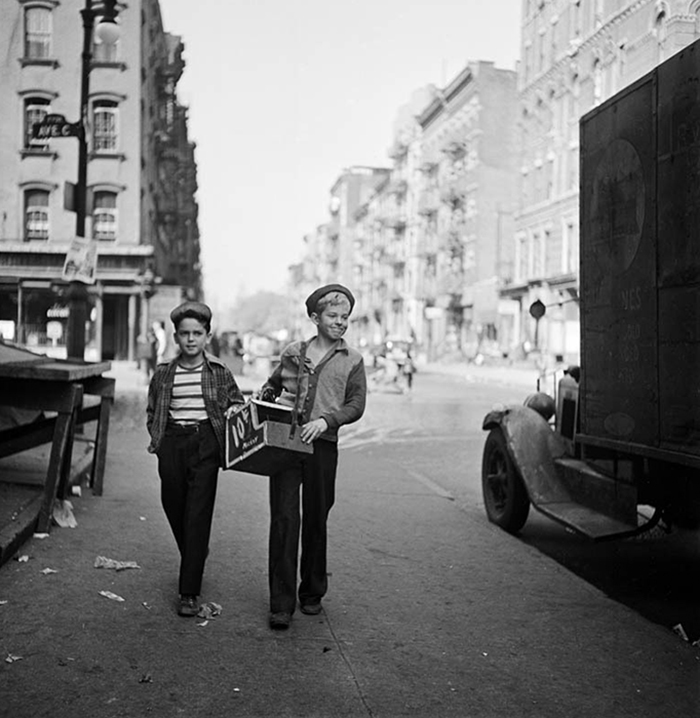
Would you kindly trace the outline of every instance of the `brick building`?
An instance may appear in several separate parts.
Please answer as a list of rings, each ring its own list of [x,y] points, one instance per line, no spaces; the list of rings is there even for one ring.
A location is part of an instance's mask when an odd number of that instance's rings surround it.
[[[502,292],[502,300],[512,304],[513,323],[503,328],[512,346],[535,343],[535,320],[528,314],[529,305],[538,298],[548,307],[537,331],[538,349],[550,357],[573,361],[579,360],[578,261],[579,227],[579,120],[581,116],[698,37],[700,1],[613,0],[523,0],[521,60],[518,77],[519,110],[518,145],[521,149],[513,276]]]

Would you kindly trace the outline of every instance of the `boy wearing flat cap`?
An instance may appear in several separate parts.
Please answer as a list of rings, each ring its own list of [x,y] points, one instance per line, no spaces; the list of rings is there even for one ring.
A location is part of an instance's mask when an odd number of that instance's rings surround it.
[[[355,300],[349,289],[339,284],[330,284],[315,290],[306,301],[307,313],[318,330],[316,336],[307,341],[293,342],[282,351],[279,364],[260,391],[263,400],[298,406],[301,441],[313,444],[313,454],[303,454],[292,460],[286,469],[270,477],[270,503],[271,519],[269,543],[270,628],[287,629],[296,607],[297,594],[302,613],[315,616],[322,611],[321,601],[327,590],[327,518],[334,501],[338,449],[338,427],[357,421],[364,412],[366,397],[366,378],[363,359],[359,352],[349,347],[343,338]],[[297,561],[300,528],[301,532],[300,582],[297,593]],[[300,488],[302,515],[300,519]]]
[[[219,469],[224,463],[225,439],[225,412],[231,405],[245,402],[231,371],[216,357],[205,352],[205,346],[211,337],[211,309],[201,302],[185,302],[174,309],[170,316],[174,326],[174,339],[180,353],[173,361],[158,364],[149,386],[147,412],[147,426],[151,439],[148,451],[157,455],[161,487],[161,502],[181,555],[179,578],[179,616],[195,616],[199,609],[197,598],[200,593],[205,562],[207,556]]]

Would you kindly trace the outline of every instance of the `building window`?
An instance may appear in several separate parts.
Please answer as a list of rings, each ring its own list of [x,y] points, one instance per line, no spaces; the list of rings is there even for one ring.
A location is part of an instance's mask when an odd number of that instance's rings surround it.
[[[580,159],[578,146],[570,147],[568,151],[568,167],[567,190],[574,190],[578,188],[579,178],[579,165]]]
[[[48,139],[37,139],[33,138],[33,124],[42,122],[50,111],[50,101],[43,98],[32,97],[26,99],[24,104],[25,110],[25,127],[24,148],[32,150],[45,151],[49,151],[49,144]]]
[[[99,191],[94,193],[94,207],[92,220],[93,234],[93,239],[104,241],[114,241],[117,237],[117,214],[116,201],[117,197],[116,193],[107,191]]]
[[[530,260],[529,253],[529,246],[527,234],[523,233],[517,237],[516,251],[517,271],[517,279],[520,281],[526,281],[529,277],[529,264]]]
[[[49,8],[41,7],[29,7],[25,9],[24,17],[25,23],[24,46],[24,55],[26,59],[46,59],[50,57],[51,49],[52,22],[51,11]]]
[[[531,277],[534,279],[540,278],[544,276],[544,253],[545,249],[544,244],[544,237],[542,233],[538,232],[533,235],[532,252],[532,264]]]
[[[564,230],[564,239],[562,251],[562,270],[566,273],[577,272],[579,267],[579,253],[578,224],[573,221],[567,221]]]
[[[27,190],[24,195],[25,211],[25,241],[40,240],[48,240],[50,227],[49,216],[49,192],[45,190]]]
[[[603,91],[604,93],[603,82],[604,82],[602,65],[599,59],[596,59],[593,65],[592,73],[593,77],[593,101],[594,105],[598,105],[603,99]]]
[[[118,106],[116,102],[109,100],[100,100],[94,102],[93,109],[93,150],[96,152],[106,152],[104,153],[116,152],[117,148],[118,132]]]

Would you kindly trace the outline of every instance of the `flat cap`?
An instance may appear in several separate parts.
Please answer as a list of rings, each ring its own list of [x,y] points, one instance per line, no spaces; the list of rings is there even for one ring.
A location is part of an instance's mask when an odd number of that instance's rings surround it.
[[[338,292],[344,294],[349,301],[351,312],[355,303],[355,298],[349,289],[340,284],[328,284],[317,289],[309,295],[305,302],[307,310],[309,316],[316,311],[317,304],[322,297],[332,292]]]
[[[173,309],[170,315],[171,320],[175,325],[183,318],[189,317],[201,319],[208,323],[212,320],[212,310],[204,303],[192,301],[186,301]]]

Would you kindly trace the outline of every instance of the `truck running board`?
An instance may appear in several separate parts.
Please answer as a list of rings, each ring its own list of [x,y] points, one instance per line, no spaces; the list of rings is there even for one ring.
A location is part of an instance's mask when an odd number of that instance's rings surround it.
[[[537,510],[550,518],[595,541],[602,541],[608,539],[619,539],[626,535],[635,535],[640,532],[639,527],[608,516],[588,507],[572,502],[565,503],[555,503],[540,505],[533,505]]]
[[[554,520],[595,541],[633,536],[648,530],[658,523],[659,517],[655,516],[640,525],[637,509],[637,492],[633,485],[617,481],[599,471],[592,465],[580,460],[561,456],[553,461],[558,479],[555,483],[557,491],[545,491],[531,492],[532,503],[536,509]]]

